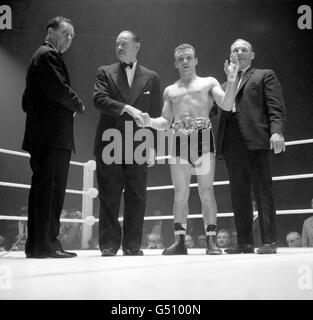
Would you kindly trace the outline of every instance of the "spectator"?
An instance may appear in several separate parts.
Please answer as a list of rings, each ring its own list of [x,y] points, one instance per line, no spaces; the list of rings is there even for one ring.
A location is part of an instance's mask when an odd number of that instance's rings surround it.
[[[186,234],[185,239],[186,247],[189,248],[194,248],[194,242],[191,236],[191,235]]]
[[[27,221],[20,220],[19,222],[18,220],[18,236],[22,239],[26,239],[27,235]],[[21,217],[27,217],[28,215],[28,207],[26,206],[22,206],[19,213]]]
[[[217,246],[220,248],[228,248],[230,245],[230,236],[229,232],[225,229],[222,229],[218,231],[217,236]]]
[[[163,220],[145,220],[144,223],[143,232],[143,236],[144,234],[147,239],[149,235],[153,233],[157,233],[157,234],[161,235],[162,221]],[[153,216],[161,216],[163,215],[161,210],[155,210],[152,215]]]
[[[313,216],[306,219],[303,224],[302,233],[302,245],[305,247],[313,247]],[[311,200],[311,207],[313,210],[313,197]]]
[[[230,245],[232,247],[236,247],[237,245],[237,231],[235,230],[231,232]]]
[[[27,236],[27,221],[21,220],[19,220],[18,223],[18,233],[15,238],[11,249],[13,251],[24,251],[25,249],[26,240]],[[27,206],[23,206],[19,211],[19,216],[23,217],[27,217],[28,215],[28,208]]]
[[[198,237],[198,247],[201,248],[205,248],[207,247],[206,242],[206,235],[204,234],[200,235]]]
[[[292,231],[293,232],[289,232],[286,237],[286,241],[288,245],[288,247],[300,247],[302,246],[301,241],[301,236],[298,232]]]
[[[0,236],[0,251],[6,251],[5,244],[5,239],[1,234]]]
[[[25,249],[26,237],[24,238],[19,238],[19,235],[15,238],[14,243],[16,242],[16,244],[10,249],[13,251],[24,251]]]
[[[91,250],[99,250],[98,238],[97,236],[93,236],[88,242],[89,248]]]
[[[66,249],[81,249],[81,239],[82,227],[80,223],[76,223],[66,222],[61,225],[59,238],[61,242],[63,247]],[[72,209],[68,211],[67,210],[63,210],[61,216],[63,218],[75,219],[79,219],[83,218],[81,212],[77,210]]]
[[[162,243],[162,241],[161,237],[159,233],[152,233],[148,235],[147,244],[147,248],[150,249],[163,249],[164,247]]]

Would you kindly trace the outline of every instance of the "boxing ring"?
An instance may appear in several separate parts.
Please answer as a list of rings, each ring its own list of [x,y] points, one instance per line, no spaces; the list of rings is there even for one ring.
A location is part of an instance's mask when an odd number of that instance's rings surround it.
[[[188,256],[162,256],[162,250],[154,249],[144,249],[144,256],[122,256],[121,250],[115,257],[101,257],[99,250],[77,250],[78,257],[74,259],[26,259],[24,252],[11,251],[0,255],[0,300],[67,299],[74,300],[78,299],[89,300],[101,299],[110,300],[174,300],[257,299],[313,299],[313,248],[278,248],[277,255],[261,255],[253,254],[210,256],[205,254],[205,249],[188,249]],[[83,190],[66,189],[66,193],[82,195],[82,219],[59,219],[65,223],[69,222],[82,224],[82,249],[88,248],[88,241],[91,237],[92,225],[99,220],[93,216],[93,201],[99,193],[94,187],[95,162],[91,160],[85,163],[71,161],[71,165],[81,166],[83,170]],[[304,179],[313,178],[313,173],[272,177],[274,181]],[[290,214],[313,213],[313,209],[295,209],[291,210],[276,210],[277,214]],[[0,186],[4,187],[30,189],[30,185],[0,181]],[[0,153],[15,156],[30,157],[27,153],[17,152],[0,148]],[[26,221],[28,217],[0,215],[0,220]],[[313,139],[286,142],[286,147],[313,143]],[[166,220],[173,219],[172,215],[148,216],[144,220]],[[173,185],[148,187],[147,191],[155,191],[173,189]],[[217,213],[217,218],[234,216],[232,212]],[[215,181],[214,186],[228,185],[230,181]],[[202,214],[189,214],[190,219],[202,218]],[[197,188],[197,182],[189,186]],[[163,161],[166,157],[156,157]]]

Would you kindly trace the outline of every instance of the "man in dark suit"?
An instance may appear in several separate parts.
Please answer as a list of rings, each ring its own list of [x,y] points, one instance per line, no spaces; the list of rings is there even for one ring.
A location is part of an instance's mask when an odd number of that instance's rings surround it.
[[[76,256],[76,254],[64,251],[57,237],[59,233],[60,223],[60,216],[64,200],[71,154],[74,149],[73,126],[73,118],[76,112],[82,113],[84,109],[83,103],[72,89],[67,69],[61,56],[71,45],[74,34],[74,29],[71,21],[63,17],[55,17],[48,22],[46,29],[46,40],[34,53],[27,71],[26,88],[23,95],[22,108],[27,113],[24,139],[22,148],[31,154],[30,165],[33,172],[28,205],[28,236],[25,249],[26,257],[31,258],[68,258]]]
[[[237,55],[239,63],[238,87],[233,110],[229,113],[218,108],[217,145],[217,153],[223,156],[227,167],[230,182],[231,198],[233,208],[238,239],[238,245],[234,248],[230,248],[224,251],[230,254],[243,253],[254,253],[252,228],[253,224],[253,215],[251,193],[251,184],[253,189],[257,203],[262,241],[262,246],[258,249],[257,254],[277,253],[276,214],[272,190],[271,159],[271,148],[275,154],[285,151],[284,135],[286,119],[286,109],[280,84],[274,72],[268,69],[261,70],[251,67],[251,63],[255,55],[251,44],[247,41],[238,38],[231,46],[231,53]]]
[[[93,98],[95,106],[101,113],[96,133],[94,153],[96,157],[97,169],[97,176],[100,204],[99,227],[99,245],[102,256],[115,256],[122,242],[123,255],[144,255],[140,249],[146,200],[147,163],[132,158],[139,143],[133,139],[135,133],[139,130],[137,123],[142,124],[141,112],[147,112],[155,116],[159,116],[161,109],[161,99],[159,79],[156,73],[138,64],[136,59],[140,46],[139,38],[132,31],[122,31],[116,39],[116,52],[119,62],[108,66],[103,66],[98,69]],[[122,153],[120,161],[107,162],[108,153],[105,149],[110,143],[103,138],[105,134],[112,131],[120,133],[122,142],[117,151]],[[119,208],[123,188],[125,204],[124,210],[123,231],[118,221]],[[153,157],[153,150],[152,146],[147,154],[147,158]]]

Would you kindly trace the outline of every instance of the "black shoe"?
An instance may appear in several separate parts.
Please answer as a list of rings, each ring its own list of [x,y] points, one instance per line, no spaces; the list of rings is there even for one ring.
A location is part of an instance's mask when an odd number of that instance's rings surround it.
[[[128,250],[124,250],[123,253],[124,256],[142,256],[144,255],[142,250],[138,249],[126,249]]]
[[[32,258],[41,259],[48,258],[48,254],[46,253],[26,253],[26,258]]]
[[[188,254],[187,249],[185,242],[185,235],[183,234],[179,234],[175,236],[176,240],[174,244],[168,248],[164,249],[165,250],[161,253],[164,255],[186,255]]]
[[[48,253],[48,257],[55,258],[72,258],[78,256],[74,253],[68,252],[63,250],[62,248],[61,250],[59,250],[53,251]]]
[[[102,249],[101,252],[101,256],[115,256],[116,254],[116,250],[115,250],[112,248],[104,248],[106,249]]]
[[[237,247],[225,249],[225,252],[229,254],[233,254],[250,253],[254,253],[254,246],[250,244],[238,244]]]
[[[64,251],[66,250],[61,249],[60,251],[63,253],[65,253],[71,257],[77,257],[77,254],[72,252]]]
[[[216,235],[208,235],[206,239],[207,246],[206,253],[206,254],[211,255],[220,255],[222,254],[222,250],[216,245]]]
[[[266,243],[261,246],[261,247],[257,249],[257,253],[260,254],[276,254],[277,252],[277,244],[275,243]]]

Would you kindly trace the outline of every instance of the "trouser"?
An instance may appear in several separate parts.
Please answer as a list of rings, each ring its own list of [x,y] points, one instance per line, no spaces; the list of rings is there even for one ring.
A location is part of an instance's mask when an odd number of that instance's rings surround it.
[[[60,248],[60,243],[57,238],[59,232],[60,224],[59,220],[64,201],[70,160],[71,156],[71,150],[54,148],[48,148],[35,153],[31,153],[30,165],[33,172],[28,202],[28,235],[25,248],[25,253],[45,253],[50,251],[54,251]]]
[[[253,221],[253,213],[251,193],[251,185],[256,199],[260,226],[261,238],[263,243],[277,242],[276,221],[276,214],[272,189],[271,160],[271,152],[268,150],[258,150],[252,151],[248,149],[242,137],[235,114],[228,121],[224,136],[223,153],[229,176],[232,203],[238,240],[238,244],[253,244],[253,235],[252,231]]]
[[[122,241],[122,250],[134,250],[139,249],[141,245],[146,199],[147,165],[129,164],[105,164],[102,160],[101,155],[96,155],[97,171],[96,169],[98,185],[100,205],[99,224],[99,246],[101,250],[111,248],[117,251]],[[123,228],[118,220],[120,208],[120,203],[123,190],[124,188],[124,197],[125,203],[123,217]]]

